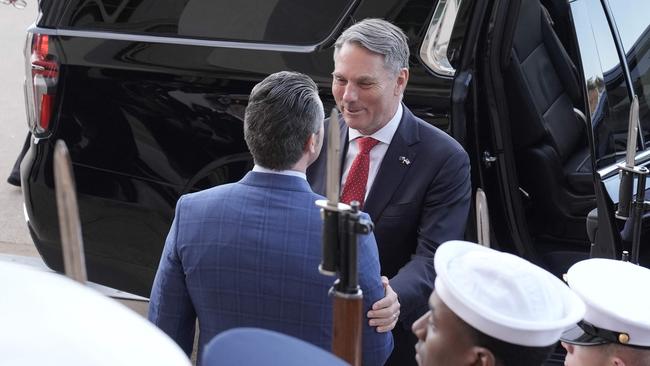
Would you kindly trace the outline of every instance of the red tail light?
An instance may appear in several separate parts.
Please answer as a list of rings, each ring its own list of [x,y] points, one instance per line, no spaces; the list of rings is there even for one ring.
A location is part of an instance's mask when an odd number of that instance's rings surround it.
[[[43,56],[47,55],[49,50],[49,36],[47,35],[35,34],[34,40],[33,43],[33,50],[32,48],[33,53]]]
[[[56,53],[48,35],[38,34],[32,34],[28,39],[26,50],[29,54],[25,55],[28,61],[28,65],[26,85],[26,94],[28,110],[28,120],[33,133],[36,137],[41,137],[47,133],[49,129],[53,111],[56,87],[58,82],[59,70],[59,64]]]
[[[52,109],[53,95],[49,94],[42,94],[39,123],[40,127],[44,130],[48,130]]]

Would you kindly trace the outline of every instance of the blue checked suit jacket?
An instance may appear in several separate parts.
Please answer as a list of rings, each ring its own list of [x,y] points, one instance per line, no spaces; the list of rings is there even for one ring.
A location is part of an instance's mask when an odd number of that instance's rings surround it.
[[[319,211],[314,202],[322,197],[314,193],[304,179],[292,176],[255,172],[250,172],[240,181],[184,196],[178,201],[174,220],[166,241],[150,298],[149,319],[178,343],[189,356],[192,349],[197,316],[200,328],[199,351],[217,333],[235,327],[259,327],[277,331],[300,338],[327,350],[331,350],[332,324],[332,299],[327,295],[334,279],[320,274],[317,269],[321,258],[321,238],[322,226]],[[360,236],[358,257],[359,279],[364,295],[364,318],[373,303],[384,296],[377,249],[373,235]],[[392,351],[393,343],[391,333],[377,333],[365,319],[363,341],[363,365],[383,365]]]

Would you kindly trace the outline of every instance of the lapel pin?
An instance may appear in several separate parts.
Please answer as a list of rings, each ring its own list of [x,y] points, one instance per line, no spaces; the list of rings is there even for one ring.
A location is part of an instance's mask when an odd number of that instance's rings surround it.
[[[400,156],[399,159],[400,162],[405,165],[410,165],[411,163],[411,161],[407,158],[404,156]]]

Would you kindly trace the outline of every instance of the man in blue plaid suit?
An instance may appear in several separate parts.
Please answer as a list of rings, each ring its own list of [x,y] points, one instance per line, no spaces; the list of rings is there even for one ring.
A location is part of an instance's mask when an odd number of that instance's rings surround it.
[[[235,327],[259,327],[277,331],[303,339],[327,350],[331,349],[332,327],[332,299],[327,296],[333,280],[317,272],[321,256],[321,221],[319,211],[313,202],[323,198],[312,191],[306,180],[305,170],[318,156],[322,147],[324,112],[315,83],[306,75],[290,72],[281,72],[271,75],[254,87],[245,113],[244,132],[246,141],[255,161],[255,168],[238,182],[183,196],[177,203],[175,217],[166,242],[150,298],[149,319],[175,340],[189,355],[192,351],[196,317],[200,327],[199,354],[206,343],[219,332]],[[373,235],[359,236],[359,281],[363,291],[365,312],[378,300],[384,297],[377,248]],[[391,332],[378,332],[363,321],[363,365],[382,365],[391,353],[393,344]]]

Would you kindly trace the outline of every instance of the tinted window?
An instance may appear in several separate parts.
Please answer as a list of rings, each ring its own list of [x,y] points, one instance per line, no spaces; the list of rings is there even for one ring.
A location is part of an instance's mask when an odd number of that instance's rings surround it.
[[[650,1],[646,0],[610,0],[610,5],[617,24],[623,47],[625,51],[635,92],[639,98],[639,113],[646,146],[649,146],[650,134],[650,112],[648,104],[650,100]]]
[[[589,107],[593,128],[597,168],[599,169],[614,163],[623,157],[625,153],[630,102],[627,92],[623,69],[620,64],[613,37],[602,7],[599,0],[580,0],[571,4],[586,82]]]
[[[193,37],[237,41],[247,41],[292,44],[313,44],[327,37],[353,0],[158,0],[97,0],[93,1],[75,0],[69,5],[59,27],[92,30],[104,30],[131,33],[144,33],[152,35]]]

